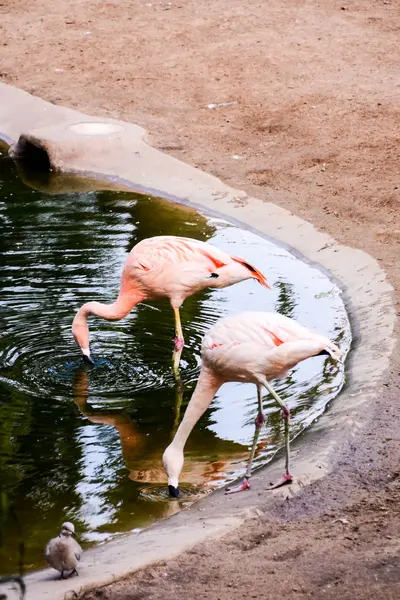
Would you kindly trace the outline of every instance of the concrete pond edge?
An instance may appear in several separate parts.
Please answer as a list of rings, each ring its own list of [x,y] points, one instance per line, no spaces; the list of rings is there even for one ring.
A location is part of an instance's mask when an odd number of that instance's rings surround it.
[[[47,569],[26,575],[27,600],[60,600],[74,598],[84,590],[107,584],[151,563],[171,558],[205,539],[218,538],[240,526],[244,520],[266,510],[270,498],[292,496],[305,486],[329,473],[334,468],[338,445],[344,439],[355,438],[363,425],[357,417],[359,411],[366,411],[374,398],[387,368],[395,344],[394,329],[396,318],[393,289],[376,260],[362,251],[338,244],[333,238],[286,210],[270,202],[263,202],[227,186],[218,179],[153,148],[147,142],[145,130],[136,125],[112,119],[89,116],[68,108],[54,105],[17,88],[0,83],[0,136],[10,147],[10,154],[15,157],[23,157],[34,164],[50,167],[53,171],[100,179],[97,189],[125,189],[173,200],[237,223],[287,248],[298,257],[325,271],[340,286],[352,326],[352,349],[347,359],[346,384],[332,405],[305,434],[293,442],[293,468],[296,479],[293,485],[271,492],[265,491],[269,481],[275,479],[282,469],[283,461],[279,458],[254,474],[252,491],[226,498],[221,490],[214,492],[188,508],[138,533],[127,534],[85,552],[79,577],[64,581],[55,581],[55,572]]]

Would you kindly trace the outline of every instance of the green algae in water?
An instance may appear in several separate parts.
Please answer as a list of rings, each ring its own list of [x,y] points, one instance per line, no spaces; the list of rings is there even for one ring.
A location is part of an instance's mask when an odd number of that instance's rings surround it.
[[[18,526],[11,520],[4,521],[0,561],[0,574],[17,572],[19,530],[24,533],[26,569],[44,565],[43,546],[65,520],[73,520],[84,546],[139,528],[182,508],[211,489],[229,482],[244,472],[257,409],[255,386],[226,383],[189,438],[182,481],[183,498],[177,502],[166,499],[166,482],[161,463],[162,452],[169,443],[193,391],[199,371],[201,336],[219,317],[245,310],[276,310],[332,338],[346,355],[350,342],[349,324],[339,290],[322,272],[302,262],[282,248],[248,231],[174,203],[126,192],[108,191],[63,192],[55,185],[52,195],[24,186],[11,160],[0,160],[0,251],[3,265],[0,273],[1,307],[0,356],[0,486],[18,518]],[[186,342],[182,363],[183,394],[175,386],[171,371],[173,316],[167,300],[140,303],[125,320],[112,323],[91,317],[91,348],[96,360],[95,368],[84,367],[69,328],[77,308],[90,299],[111,303],[118,293],[120,274],[128,252],[140,239],[162,234],[187,236],[210,242],[228,252],[245,257],[267,275],[272,292],[250,280],[224,290],[209,290],[187,299],[181,312]],[[292,435],[298,434],[322,413],[344,382],[344,366],[321,356],[300,364],[275,386],[292,410]],[[265,396],[264,403],[267,425],[261,434],[255,465],[267,463],[282,445],[283,428],[278,408]]]

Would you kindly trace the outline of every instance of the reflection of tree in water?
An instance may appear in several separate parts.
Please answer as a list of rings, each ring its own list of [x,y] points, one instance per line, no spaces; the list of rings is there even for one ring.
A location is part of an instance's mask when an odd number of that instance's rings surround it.
[[[15,508],[13,494],[20,484],[24,477],[28,476],[31,467],[26,463],[20,463],[17,458],[20,450],[20,437],[29,430],[31,423],[29,407],[22,395],[11,388],[6,395],[1,393],[4,387],[0,382],[0,573],[3,572],[2,564],[7,564],[11,553],[15,556],[15,563],[12,570],[15,574],[18,570],[21,579],[24,571],[24,546],[20,523]],[[0,577],[0,597],[1,599],[2,584],[7,585],[13,581]],[[11,527],[13,533],[11,537],[7,536]],[[15,585],[21,587],[17,579]]]
[[[25,597],[26,587],[24,581],[25,563],[24,559],[25,551],[25,545],[18,517],[16,514],[14,506],[9,503],[9,494],[0,487],[0,552],[2,551],[4,538],[4,527],[6,521],[13,521],[17,534],[13,540],[17,547],[18,559],[18,575],[4,576],[0,576],[0,600],[7,600],[7,594],[3,593],[4,589],[11,590],[17,592],[21,600]]]
[[[21,437],[29,431],[31,427],[31,414],[30,405],[25,396],[13,389],[7,391],[7,395],[2,393],[4,384],[0,383],[0,471],[1,475],[0,484],[0,491],[10,494],[19,484],[21,480],[29,475],[30,467],[28,464],[18,464],[16,458],[20,451],[20,447]]]
[[[4,384],[0,384],[0,407],[1,417],[2,441],[0,453],[1,489],[5,492],[14,511],[15,518],[5,520],[3,529],[4,545],[0,550],[0,572],[15,572],[19,560],[20,550],[17,542],[21,539],[30,540],[26,545],[26,550],[29,555],[28,563],[32,563],[32,552],[36,560],[42,561],[44,544],[54,531],[54,526],[58,526],[67,506],[72,510],[81,500],[74,490],[80,479],[79,465],[82,455],[81,446],[76,440],[76,433],[79,423],[76,413],[69,404],[54,402],[51,398],[30,396],[14,391],[12,403],[5,403],[8,391]]]
[[[294,313],[296,305],[295,293],[293,285],[290,283],[282,280],[278,280],[274,285],[274,287],[279,289],[278,298],[275,307],[276,312],[280,313],[289,318],[294,318]]]

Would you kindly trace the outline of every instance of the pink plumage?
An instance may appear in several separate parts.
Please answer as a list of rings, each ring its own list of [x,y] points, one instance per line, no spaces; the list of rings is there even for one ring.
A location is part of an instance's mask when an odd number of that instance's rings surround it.
[[[243,259],[231,256],[208,243],[189,238],[170,236],[160,236],[142,240],[133,248],[127,259],[124,270],[123,279],[126,285],[132,285],[143,294],[145,298],[161,296],[170,298],[172,308],[179,308],[185,299],[197,291],[210,287],[220,288],[229,286],[249,278],[253,278],[259,281],[264,286],[268,287],[266,279],[262,273]]]
[[[207,243],[189,238],[173,236],[157,236],[140,241],[129,253],[123,270],[119,295],[115,302],[109,305],[93,302],[86,303],[78,311],[73,321],[72,332],[85,358],[91,362],[89,347],[89,331],[86,318],[91,314],[110,320],[117,320],[126,316],[136,304],[146,299],[165,297],[169,299],[175,314],[176,339],[175,344],[176,354],[174,366],[176,371],[184,341],[180,320],[179,309],[186,298],[199,291],[208,287],[223,288],[251,278],[255,279],[265,287],[269,287],[265,276],[256,268],[241,258],[232,256]]]
[[[181,423],[172,442],[165,451],[163,457],[164,466],[167,474],[170,494],[175,497],[179,494],[178,483],[184,460],[183,451],[187,439],[196,423],[210,404],[221,385],[227,382],[250,382],[257,385],[258,413],[252,451],[244,480],[237,488],[232,489],[229,493],[249,489],[252,462],[260,429],[265,420],[262,411],[262,387],[266,388],[281,408],[285,424],[286,460],[286,470],[284,476],[274,487],[291,482],[292,477],[289,471],[289,410],[271,386],[270,381],[284,376],[287,371],[303,360],[322,354],[329,355],[335,360],[340,360],[340,349],[328,338],[305,328],[291,319],[277,313],[257,312],[248,312],[220,319],[204,336],[202,346],[202,366],[198,382]]]
[[[302,326],[292,319],[278,313],[256,312],[246,312],[238,315],[230,316],[219,320],[204,337],[202,345],[202,356],[205,367],[212,369],[213,373],[218,375],[226,381],[246,381],[264,385],[264,381],[281,377],[299,362],[323,351],[336,359],[340,359],[340,351],[329,339]]]

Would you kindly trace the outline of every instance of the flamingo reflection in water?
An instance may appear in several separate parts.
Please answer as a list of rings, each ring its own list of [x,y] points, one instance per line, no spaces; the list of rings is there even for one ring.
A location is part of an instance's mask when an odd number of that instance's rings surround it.
[[[124,463],[129,472],[128,476],[131,480],[148,485],[153,484],[159,490],[165,489],[165,474],[160,457],[163,441],[154,442],[157,434],[147,435],[141,431],[128,414],[121,409],[107,410],[94,409],[89,402],[89,372],[84,369],[78,369],[75,373],[73,384],[73,399],[80,412],[92,422],[97,424],[112,425],[118,431]],[[223,440],[215,440],[215,436],[211,431],[202,432],[202,438],[209,435],[210,441],[207,447],[214,448],[216,441],[218,445],[214,453],[215,458],[205,459],[194,453],[183,472],[186,482],[200,493],[206,488],[211,489],[219,484],[226,477],[226,473],[234,470],[238,463],[244,461],[247,455],[247,449],[239,444]],[[172,427],[169,434],[172,439],[179,424],[179,409],[182,402],[183,392],[182,382],[174,387],[176,392]],[[166,509],[168,516],[180,509],[176,503],[167,502]]]

